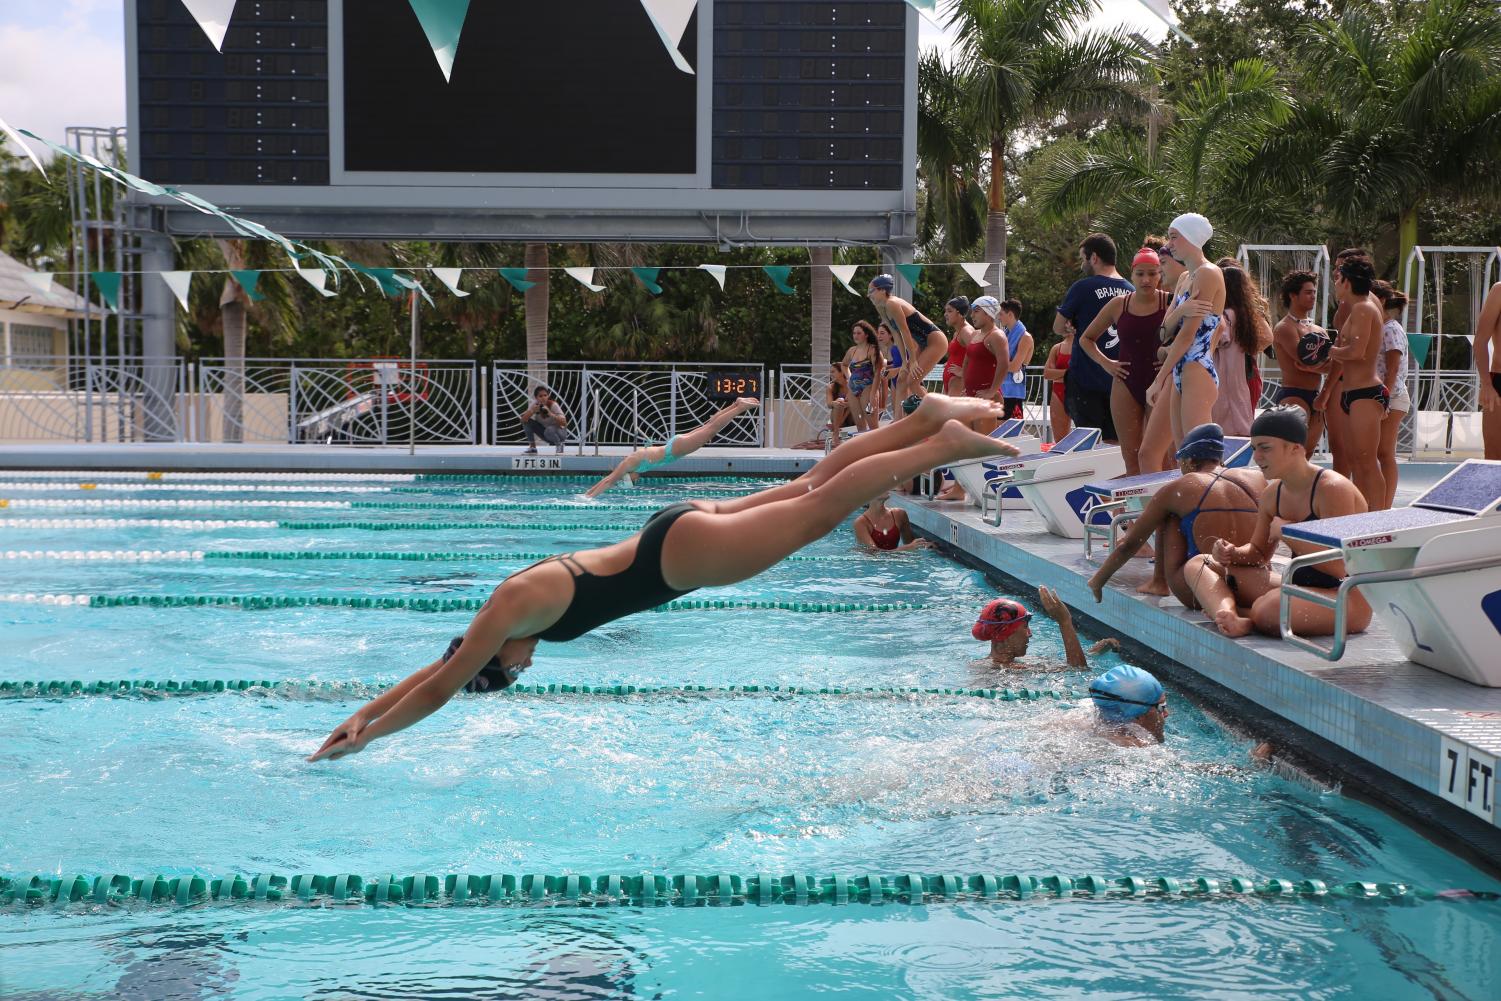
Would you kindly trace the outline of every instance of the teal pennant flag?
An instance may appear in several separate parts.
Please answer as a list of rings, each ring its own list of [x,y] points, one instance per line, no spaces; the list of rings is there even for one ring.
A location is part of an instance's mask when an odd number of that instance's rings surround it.
[[[412,9],[417,17],[446,81],[450,81],[455,58],[470,0],[409,0]]]
[[[792,270],[790,266],[776,266],[768,265],[763,266],[763,270],[770,278],[780,293],[793,296],[797,292],[788,282]]]
[[[913,264],[896,264],[895,268],[911,285],[915,290],[918,284],[923,268],[923,265]]]
[[[96,271],[90,273],[91,280],[105,303],[111,310],[118,311],[118,303],[121,284],[121,273],[113,271]]]
[[[1408,333],[1409,354],[1415,366],[1419,368],[1423,367],[1434,339],[1434,335],[1415,333]]]
[[[497,268],[501,276],[518,291],[523,293],[538,283],[525,279],[529,269],[522,267]]]
[[[253,303],[261,301],[265,298],[264,294],[259,292],[257,288],[261,274],[260,270],[231,270],[230,273],[243,289],[248,299]]]
[[[388,296],[395,296],[401,294],[403,287],[395,278],[396,268],[371,268],[349,260],[348,265],[355,271],[375,279],[384,294]]]
[[[642,267],[632,267],[631,270],[638,280],[653,294],[662,294],[662,289],[657,279],[662,268]]]

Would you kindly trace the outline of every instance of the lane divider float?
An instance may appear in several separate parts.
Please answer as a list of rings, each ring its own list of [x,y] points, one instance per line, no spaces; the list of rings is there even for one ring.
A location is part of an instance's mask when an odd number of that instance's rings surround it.
[[[1331,884],[1317,879],[1230,877],[1121,877],[1006,874],[721,874],[428,874],[363,876],[356,874],[155,875],[139,878],[125,874],[0,876],[0,904],[100,907],[115,905],[273,904],[310,906],[353,905],[428,907],[482,906],[708,906],[940,904],[944,903],[1126,899],[1164,901],[1253,900],[1292,903],[1366,902],[1393,905],[1495,901],[1501,894],[1475,890],[1424,890],[1405,883],[1352,881]]]

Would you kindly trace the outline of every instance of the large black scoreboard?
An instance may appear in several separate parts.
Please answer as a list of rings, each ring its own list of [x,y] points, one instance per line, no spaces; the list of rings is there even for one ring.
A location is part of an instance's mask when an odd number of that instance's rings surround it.
[[[557,0],[536,4],[472,2],[446,78],[408,0],[239,0],[219,52],[179,0],[126,0],[132,161],[140,174],[159,183],[184,185],[226,205],[358,209],[401,205],[615,211],[911,211],[914,189],[916,16],[902,0],[698,0],[674,54],[641,0]]]

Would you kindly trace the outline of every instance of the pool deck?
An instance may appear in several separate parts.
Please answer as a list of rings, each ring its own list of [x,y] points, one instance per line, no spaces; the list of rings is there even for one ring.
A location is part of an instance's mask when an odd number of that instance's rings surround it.
[[[1446,833],[1479,859],[1501,867],[1501,836],[1494,795],[1495,763],[1501,756],[1501,690],[1476,686],[1407,661],[1379,622],[1350,641],[1342,661],[1328,662],[1269,637],[1227,638],[1200,612],[1187,610],[1176,599],[1138,595],[1134,589],[1150,575],[1149,562],[1135,559],[1113,578],[1098,605],[1086,585],[1097,564],[1085,560],[1082,541],[1053,537],[1034,512],[1007,510],[998,528],[981,519],[977,509],[960,504],[903,497],[894,501],[907,510],[915,527],[965,557],[1033,589],[1046,584],[1087,620],[1087,630],[1124,639],[1134,658],[1151,662],[1194,694],[1244,720],[1258,720],[1256,733],[1344,776],[1348,788]],[[1481,810],[1482,789],[1474,790],[1465,806],[1467,762],[1473,762],[1477,784],[1489,780],[1488,810]],[[1404,484],[1397,504],[1409,501],[1422,488]],[[1453,772],[1457,794],[1445,794]]]
[[[413,451],[400,446],[240,445],[204,444],[0,444],[0,470],[138,470],[185,472],[212,471],[217,472],[258,471],[368,473],[502,473],[523,472],[604,474],[633,449],[622,446],[587,447],[582,454],[572,445],[560,456],[550,447],[539,448],[538,455],[526,455],[522,445],[474,446],[419,446]],[[823,456],[823,451],[709,446],[652,475],[708,475],[787,476],[804,472]]]

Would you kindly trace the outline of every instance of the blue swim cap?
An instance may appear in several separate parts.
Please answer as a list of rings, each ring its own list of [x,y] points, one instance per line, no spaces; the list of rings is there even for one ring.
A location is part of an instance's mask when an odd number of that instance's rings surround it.
[[[1175,455],[1180,460],[1222,459],[1225,449],[1223,430],[1217,423],[1207,423],[1195,427],[1186,433]]]
[[[869,289],[879,289],[890,292],[895,288],[895,279],[889,274],[883,274],[878,275],[871,280],[869,284]]]
[[[1089,693],[1101,718],[1107,722],[1125,722],[1137,718],[1156,706],[1162,697],[1164,688],[1151,673],[1131,665],[1120,665],[1104,673],[1090,683]]]

